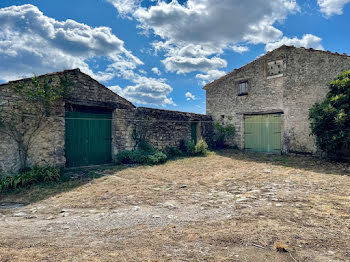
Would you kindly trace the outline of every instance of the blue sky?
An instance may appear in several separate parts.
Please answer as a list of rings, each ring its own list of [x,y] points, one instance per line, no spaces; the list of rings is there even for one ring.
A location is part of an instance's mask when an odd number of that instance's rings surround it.
[[[350,0],[252,0],[248,1],[234,0],[190,0],[184,1],[128,0],[0,0],[0,83],[29,76],[79,67],[80,69],[138,106],[146,106],[201,113],[205,113],[205,93],[202,89],[203,85],[253,60],[259,56],[283,44],[316,48],[350,54],[350,36],[349,32],[350,16]]]

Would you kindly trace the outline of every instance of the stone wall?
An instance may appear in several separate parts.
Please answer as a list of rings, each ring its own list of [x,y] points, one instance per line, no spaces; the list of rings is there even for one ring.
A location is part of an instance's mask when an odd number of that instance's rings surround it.
[[[198,132],[197,137],[198,138],[202,137],[209,144],[211,144],[214,130],[211,117],[203,115],[190,113],[149,108],[138,108],[129,110],[119,109],[115,110],[113,118],[113,132],[114,136],[113,143],[113,152],[115,154],[123,150],[130,150],[134,148],[135,142],[132,137],[133,130],[136,129],[138,133],[142,132],[145,136],[146,140],[153,146],[158,149],[164,149],[168,146],[179,146],[181,140],[191,140],[191,123],[196,123]]]
[[[76,69],[39,76],[39,81],[46,82],[52,85],[56,86],[60,85],[60,81],[64,81],[69,84],[68,92],[64,100],[60,105],[55,108],[55,113],[48,119],[47,123],[40,133],[35,137],[35,140],[29,152],[28,164],[33,165],[49,165],[53,166],[64,167],[66,162],[65,153],[65,110],[75,110],[88,109],[93,111],[103,109],[113,111],[112,128],[112,152],[113,156],[120,151],[133,149],[135,142],[132,137],[133,130],[143,130],[146,134],[146,139],[156,148],[163,149],[167,146],[178,146],[181,140],[191,140],[191,123],[197,123],[198,137],[202,136],[210,144],[212,138],[213,128],[211,117],[203,115],[172,111],[147,108],[137,108],[130,102],[114,93],[101,84],[87,75],[82,73]],[[20,166],[18,152],[18,148],[15,142],[5,135],[0,132],[0,173],[16,172]],[[17,99],[13,92],[12,84],[31,84],[32,80],[29,78],[0,85],[0,101],[5,102]]]
[[[79,105],[83,106],[94,107],[99,107],[113,110],[116,108],[120,108],[124,109],[131,108],[136,108],[133,104],[127,100],[121,97],[100,83],[89,76],[83,73],[82,74],[78,68],[73,70],[67,70],[63,72],[69,84],[73,87],[68,89],[68,94],[65,100],[67,104]]]
[[[316,153],[315,137],[310,136],[309,110],[315,102],[319,102],[324,99],[328,91],[328,83],[340,73],[350,68],[350,57],[333,53],[292,47],[283,46],[281,47],[211,83],[204,88],[206,92],[207,114],[212,116],[215,121],[234,124],[237,131],[235,142],[240,148],[244,149],[244,115],[255,113],[270,113],[277,112],[282,113],[282,151],[286,153],[291,152]],[[285,61],[283,71],[278,77],[270,77],[266,66],[272,62],[281,60]],[[249,80],[249,91],[247,96],[238,96],[238,84],[244,80]]]
[[[136,108],[132,103],[114,93],[98,82],[85,74],[81,73],[79,69],[76,69],[44,75],[38,77],[42,83],[46,82],[54,86],[59,86],[61,80],[66,81],[69,85],[67,94],[64,101],[56,108],[53,116],[49,118],[40,133],[35,137],[34,142],[29,151],[28,161],[29,165],[49,165],[53,166],[64,167],[66,162],[65,155],[65,109],[69,109],[76,108],[80,106],[113,110],[116,108]],[[0,132],[0,173],[16,172],[20,166],[17,144],[8,136]],[[32,79],[28,78],[0,85],[0,101],[4,104],[9,103],[6,101],[14,101],[19,98],[14,94],[12,85],[32,84]]]
[[[287,76],[285,80],[283,96],[283,101],[285,116],[285,137],[288,139],[284,141],[288,146],[290,152],[306,152],[315,153],[317,149],[315,143],[315,138],[309,134],[311,133],[309,118],[309,109],[317,102],[323,101],[329,90],[328,83],[338,76],[338,74],[350,69],[350,57],[326,52],[295,48],[286,48],[288,67]]]
[[[28,165],[43,165],[41,166],[50,165],[61,167],[65,165],[64,146],[64,134],[65,130],[64,119],[64,102],[63,102],[54,109],[51,116],[44,121],[39,132],[34,137],[33,143],[28,152]],[[0,132],[0,173],[15,173],[20,167],[19,152],[17,143],[9,135],[2,133],[3,128]],[[11,84],[1,85],[0,100],[5,108],[10,102],[10,104],[21,100],[18,96],[14,94]],[[29,108],[26,116],[30,123],[31,113]]]

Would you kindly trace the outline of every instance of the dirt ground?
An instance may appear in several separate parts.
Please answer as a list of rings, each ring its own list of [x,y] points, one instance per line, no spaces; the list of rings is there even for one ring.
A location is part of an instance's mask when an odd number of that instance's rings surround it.
[[[187,158],[152,167],[129,167],[120,171],[108,170],[103,171],[104,176],[82,185],[21,207],[0,210],[0,261],[224,261],[350,261],[350,168],[348,164],[337,164],[306,157],[287,157],[264,155],[247,155],[231,151],[221,151],[202,158]],[[25,201],[24,196],[9,195],[1,197],[0,202]],[[284,248],[289,252],[276,252],[277,245]]]

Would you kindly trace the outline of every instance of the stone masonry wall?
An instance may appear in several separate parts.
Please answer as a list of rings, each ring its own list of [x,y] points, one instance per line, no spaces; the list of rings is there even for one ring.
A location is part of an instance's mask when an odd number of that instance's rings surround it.
[[[240,148],[244,149],[244,114],[262,112],[274,112],[283,110],[283,91],[284,77],[267,80],[265,76],[265,60],[260,59],[248,65],[236,70],[211,84],[206,89],[206,97],[207,115],[211,115],[214,120],[226,124],[230,123],[234,125],[236,129],[236,134],[234,143]],[[238,96],[238,82],[248,80],[249,86],[248,96]],[[278,59],[284,56],[284,52],[274,52],[272,59]]]
[[[55,109],[55,114],[49,119],[43,129],[35,138],[35,140],[29,152],[28,163],[31,165],[49,165],[53,166],[64,167],[66,162],[65,155],[65,109],[69,109],[78,106],[86,106],[94,108],[98,107],[108,109],[112,111],[116,108],[136,108],[130,102],[114,93],[98,82],[85,74],[81,73],[79,69],[76,69],[39,76],[39,81],[46,81],[55,86],[59,86],[62,77],[68,80],[69,85],[67,97],[64,102]],[[20,167],[17,144],[6,135],[0,132],[0,173],[16,172]],[[31,84],[31,79],[29,78],[0,85],[0,103],[7,103],[7,101],[13,101],[17,99],[12,90],[11,85],[16,84]]]
[[[206,140],[207,143],[210,144],[213,136],[213,126],[211,117],[203,115],[197,114],[180,112],[148,108],[138,108],[136,109],[127,110],[119,109],[115,110],[113,118],[113,132],[114,136],[113,143],[113,152],[115,154],[123,150],[130,150],[134,148],[135,142],[132,137],[132,133],[135,128],[144,132],[147,141],[153,146],[158,149],[164,149],[168,146],[178,146],[181,140],[191,140],[191,123],[197,123],[197,127],[198,133],[197,138],[201,137]]]
[[[68,88],[68,96],[66,99],[66,103],[69,104],[85,106],[94,107],[100,107],[109,109],[113,110],[116,108],[120,108],[124,109],[131,108],[135,108],[135,106],[127,100],[121,97],[95,80],[89,76],[83,73],[82,74],[78,68],[73,70],[67,70],[63,72],[68,79],[73,88]]]
[[[252,62],[207,85],[206,90],[207,114],[212,116],[215,121],[234,124],[237,131],[235,142],[240,148],[244,149],[244,115],[254,113],[267,113],[282,112],[282,135],[282,151],[286,153],[291,152],[316,153],[315,137],[310,136],[309,110],[315,102],[319,102],[323,100],[328,92],[328,83],[340,73],[350,68],[350,57],[327,52],[283,46]],[[285,68],[281,76],[274,78],[267,78],[267,64],[272,61],[280,60],[284,60]],[[249,92],[247,96],[238,96],[238,83],[243,80],[249,80]]]
[[[28,152],[28,165],[40,165],[44,166],[47,165],[58,166],[60,167],[65,165],[64,148],[64,134],[65,130],[64,117],[64,102],[53,111],[52,117],[51,115],[42,126],[41,131],[34,137],[34,141]],[[7,135],[0,131],[0,173],[15,173],[20,167],[19,155],[17,143]],[[12,90],[11,84],[1,85],[0,100],[2,105],[6,107],[7,103],[13,103],[13,101],[19,100],[19,97],[14,94]],[[30,111],[28,111],[28,118],[30,118]]]
[[[48,119],[47,124],[43,130],[37,135],[29,153],[28,163],[31,165],[49,165],[53,166],[64,167],[66,162],[65,155],[65,110],[77,110],[89,108],[89,110],[106,109],[113,112],[112,137],[112,152],[113,156],[120,151],[133,149],[135,142],[131,136],[135,127],[138,130],[143,129],[146,133],[146,139],[156,148],[163,149],[167,146],[178,146],[181,140],[191,140],[191,122],[197,123],[198,134],[197,137],[202,136],[210,144],[213,131],[213,127],[211,117],[203,115],[155,109],[147,108],[136,108],[133,104],[109,90],[95,80],[76,69],[39,76],[39,81],[46,81],[57,87],[60,83],[61,79],[66,79],[69,86],[68,93],[63,102],[55,109],[55,113],[52,117]],[[16,143],[6,136],[0,133],[0,173],[16,172],[20,166],[18,154],[18,149]],[[31,84],[31,79],[29,78],[0,85],[0,101],[5,102],[8,100],[14,101],[16,97],[12,91],[11,84]]]
[[[291,152],[304,152],[315,153],[317,150],[315,143],[315,137],[310,135],[311,131],[309,118],[309,109],[317,102],[322,102],[326,96],[329,90],[328,83],[335,78],[341,73],[350,69],[350,57],[320,51],[310,50],[299,48],[286,48],[287,64],[287,76],[285,80],[283,94],[283,108],[285,116],[285,138],[284,142]]]

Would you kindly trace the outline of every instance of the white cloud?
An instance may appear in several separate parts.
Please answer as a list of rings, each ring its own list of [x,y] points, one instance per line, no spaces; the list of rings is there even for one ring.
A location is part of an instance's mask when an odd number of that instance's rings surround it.
[[[143,63],[124,47],[124,42],[112,33],[110,28],[106,27],[99,27],[93,28],[87,25],[71,20],[61,22],[46,16],[36,7],[32,5],[23,5],[21,6],[13,6],[0,9],[0,78],[6,81],[32,75],[33,73],[38,74],[78,67],[84,72],[101,81],[111,79],[116,75],[116,70],[113,70],[113,64],[119,64],[119,69],[130,70]],[[105,59],[110,62],[109,69],[105,72],[101,71],[93,72],[88,65],[87,60],[96,58]]]
[[[174,90],[167,84],[165,79],[158,79],[145,77],[143,76],[135,75],[133,80],[134,84],[126,87],[122,88],[118,86],[114,86],[108,87],[113,91],[134,103],[143,104],[158,105],[165,106],[170,105],[177,106],[172,99],[167,96]]]
[[[192,93],[188,92],[185,94],[185,96],[187,101],[194,100],[196,99],[194,95]]]
[[[281,32],[273,27],[274,22],[283,20],[290,13],[298,10],[298,6],[295,0],[278,0],[272,1],[256,0],[252,1],[230,0],[189,0],[182,5],[175,1],[168,2],[160,1],[155,5],[148,8],[137,8],[134,14],[145,30],[151,29],[157,35],[166,40],[174,40],[182,42],[203,44],[204,43],[209,43],[222,45],[233,41],[240,42],[246,34],[261,32],[262,42],[265,42],[265,32],[268,38],[280,37]]]
[[[305,34],[300,40],[296,37],[292,38],[284,37],[280,40],[279,41],[267,44],[265,48],[267,52],[275,49],[283,45],[292,45],[296,47],[299,47],[312,48],[320,50],[324,50],[324,49],[321,43],[322,39],[319,37],[315,36],[311,34]]]
[[[139,73],[143,75],[146,75],[148,73],[143,69],[139,69]]]
[[[119,85],[118,85],[114,85],[116,86],[109,86],[108,88],[119,95],[123,96],[120,94],[122,94],[123,90]]]
[[[132,16],[139,22],[139,26],[146,32],[150,32],[162,40],[153,44],[156,51],[164,51],[166,58],[162,61],[168,71],[175,71],[180,74],[195,71],[206,72],[210,70],[216,70],[227,65],[226,61],[218,56],[226,49],[230,48],[237,52],[244,52],[248,49],[238,44],[242,42],[257,44],[279,40],[284,34],[273,25],[277,22],[283,21],[288,15],[299,10],[296,0],[277,0],[273,1],[257,0],[248,1],[234,0],[189,0],[182,4],[175,0],[169,2],[159,1],[146,8],[137,5],[130,9],[128,15]],[[118,2],[121,0],[108,0]]]
[[[161,74],[160,70],[156,67],[154,67],[151,69],[153,73],[159,76],[161,75]]]
[[[322,13],[329,17],[336,14],[336,15],[340,15],[343,14],[343,9],[346,4],[350,3],[350,0],[318,0],[317,2],[319,6]]]
[[[162,61],[163,62],[165,66],[167,71],[175,71],[180,74],[181,73],[186,73],[196,71],[201,71],[206,72],[210,70],[212,68],[219,68],[226,67],[228,63],[224,60],[218,57],[207,58],[205,57],[193,57],[175,56],[171,56]]]
[[[214,68],[221,68],[227,66],[227,62],[223,59],[213,55],[222,53],[222,49],[205,45],[186,44],[182,46],[168,43],[158,42],[154,44],[156,50],[166,50],[166,55],[165,53],[166,58],[162,61],[167,71],[173,72],[177,72],[179,74],[183,73],[187,73],[197,71],[206,72]]]
[[[241,54],[249,51],[249,48],[246,46],[240,46],[235,45],[231,46],[231,48],[234,52],[239,53]]]
[[[120,77],[133,82],[136,86],[130,86],[124,89],[114,86],[113,88],[133,99],[134,102],[156,104],[174,104],[168,96],[173,89],[166,84],[164,79],[147,78],[134,72],[142,62],[124,47],[124,42],[112,33],[111,29],[107,27],[92,27],[72,20],[58,21],[45,15],[35,6],[29,5],[13,6],[0,9],[0,80],[7,81],[40,74],[74,68],[78,68],[100,81],[105,81]],[[107,63],[106,68],[96,72],[90,68],[88,62],[93,60],[96,64],[100,59]],[[139,73],[144,74],[142,68]]]
[[[217,79],[226,74],[226,72],[225,71],[215,70],[210,70],[205,74],[197,74],[195,78],[203,80],[202,83],[204,85],[207,83]]]
[[[121,17],[126,17],[130,19],[130,18],[128,15],[133,12],[136,8],[138,8],[142,0],[106,0],[111,3],[112,3],[115,8],[116,8],[118,12]]]

